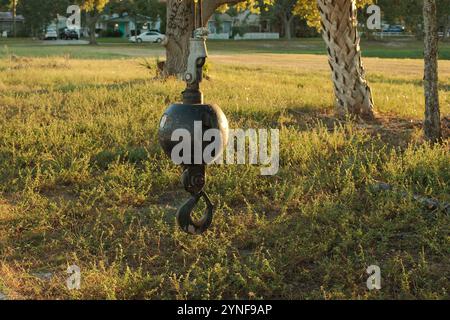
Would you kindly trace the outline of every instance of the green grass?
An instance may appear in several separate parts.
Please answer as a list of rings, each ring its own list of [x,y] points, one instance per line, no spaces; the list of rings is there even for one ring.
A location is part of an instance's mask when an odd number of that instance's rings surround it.
[[[74,45],[57,46],[51,41],[33,41],[25,39],[14,39],[0,40],[0,46],[9,53],[21,56],[50,56],[68,54],[75,58],[100,59],[113,59],[122,57],[156,55],[164,55],[163,48],[158,44],[132,44],[121,38],[98,38],[99,46]],[[208,51],[213,54],[240,54],[263,53],[290,54],[326,54],[323,40],[319,38],[308,38],[289,41],[283,40],[251,40],[240,41],[208,40]],[[416,59],[423,58],[423,42],[402,38],[389,40],[377,41],[366,41],[363,38],[361,46],[365,57],[393,58],[407,58]],[[450,60],[450,42],[440,42],[440,60]],[[8,54],[0,51],[0,56]]]
[[[128,38],[112,37],[99,37],[97,40],[98,43],[104,43],[109,44],[113,43],[130,44]],[[137,44],[135,43],[134,43],[135,45]]]
[[[7,43],[0,47],[0,57],[5,57],[12,55],[28,57],[69,56],[76,59],[113,59],[135,57],[145,57],[150,55],[155,56],[165,56],[163,49],[160,45],[154,44],[135,45],[131,44],[121,44],[105,43],[95,46],[71,44],[73,45],[56,45],[52,43],[49,44],[45,42],[28,42],[26,43],[15,43],[11,44]]]
[[[228,41],[222,40],[210,40],[208,48],[213,52],[216,50],[219,51],[242,53],[274,53],[305,54],[326,54],[326,50],[322,38],[308,38],[306,39],[296,39],[291,41],[281,40]],[[369,41],[362,39],[361,47],[364,56],[368,57],[391,58],[409,58],[414,59],[419,58],[423,58],[423,42],[418,41],[405,38],[394,38],[389,40]],[[440,59],[446,60],[450,59],[450,42],[440,42]]]
[[[0,60],[0,242],[0,290],[10,298],[95,299],[237,298],[326,299],[348,298],[369,299],[449,299],[450,218],[442,212],[428,212],[411,198],[388,192],[375,193],[369,186],[377,180],[388,182],[411,195],[415,193],[450,202],[450,162],[448,141],[441,146],[431,147],[423,143],[420,126],[422,112],[421,61],[365,59],[376,100],[379,122],[368,124],[346,121],[340,124],[332,116],[332,88],[324,57],[273,55],[286,64],[263,62],[252,66],[255,55],[212,56],[209,71],[212,80],[203,83],[206,101],[218,103],[226,113],[232,128],[280,128],[281,168],[277,176],[261,177],[257,166],[213,166],[208,169],[207,191],[218,206],[211,230],[203,236],[191,237],[179,230],[175,222],[175,209],[187,197],[179,182],[180,170],[167,159],[156,141],[159,119],[168,102],[178,100],[184,85],[176,79],[154,80],[154,71],[139,67],[139,59],[94,60],[74,59],[69,55],[43,58],[20,58],[7,56]],[[441,94],[443,115],[449,115],[450,62],[441,61]],[[372,264],[380,265],[382,274],[382,291],[366,290],[366,267]],[[66,267],[75,264],[81,267],[82,274],[81,290],[69,291],[66,287]],[[23,47],[21,53],[36,52],[37,48]],[[51,279],[43,279],[42,274],[51,272]],[[408,72],[398,73],[406,63]]]

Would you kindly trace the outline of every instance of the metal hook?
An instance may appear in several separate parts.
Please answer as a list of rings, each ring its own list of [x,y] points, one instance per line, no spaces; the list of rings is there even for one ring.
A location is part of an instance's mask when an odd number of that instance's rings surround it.
[[[201,234],[207,230],[212,223],[214,206],[213,205],[205,192],[201,191],[201,192],[191,196],[178,210],[176,215],[178,223],[182,230],[190,234]],[[194,208],[202,196],[205,202],[207,207],[202,217],[199,221],[193,221],[191,215]]]

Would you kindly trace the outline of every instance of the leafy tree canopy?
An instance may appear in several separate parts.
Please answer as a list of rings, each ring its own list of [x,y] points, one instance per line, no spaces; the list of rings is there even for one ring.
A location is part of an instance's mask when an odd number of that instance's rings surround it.
[[[317,4],[317,0],[297,0],[297,3],[294,8],[294,13],[302,18],[306,19],[308,25],[317,29],[321,29],[320,16]],[[359,9],[373,3],[377,1],[371,0],[356,0],[356,4]]]

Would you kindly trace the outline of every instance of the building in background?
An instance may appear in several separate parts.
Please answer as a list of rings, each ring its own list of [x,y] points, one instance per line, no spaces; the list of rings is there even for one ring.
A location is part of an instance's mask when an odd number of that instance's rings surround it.
[[[214,13],[208,21],[207,27],[209,31],[209,35],[208,38],[213,39],[229,39],[232,33],[233,18],[229,14],[225,13]]]
[[[142,33],[143,31],[152,30],[160,31],[161,27],[161,19],[158,17],[155,21],[150,17],[138,14],[137,16],[133,16],[125,14],[122,15],[114,14],[110,16],[106,15],[102,16],[96,26],[96,31],[100,36],[119,37],[127,38],[136,34],[136,29],[138,34]]]
[[[248,10],[237,13],[234,17],[227,13],[215,13],[208,21],[207,27],[210,32],[209,37],[211,39],[233,39],[237,40],[244,39],[279,39],[279,33],[274,31],[272,26],[270,20],[263,18],[261,15],[252,13]]]
[[[0,36],[12,36],[13,32],[13,28],[14,20],[12,12],[0,12]],[[17,34],[21,34],[22,30],[23,30],[25,18],[21,15],[16,15],[15,19],[16,25],[16,30]]]
[[[137,35],[144,31],[151,30],[155,30],[160,31],[161,25],[161,18],[154,21],[149,17],[142,15],[138,15],[135,17],[125,14],[122,15],[116,14],[110,15],[102,15],[96,24],[96,35],[99,37],[118,37],[127,38],[135,34],[136,24],[137,22]],[[56,20],[47,26],[47,30],[57,30],[59,34],[66,26],[66,16],[58,15]],[[87,27],[83,26],[79,29],[76,29],[80,37],[89,37],[89,31]]]

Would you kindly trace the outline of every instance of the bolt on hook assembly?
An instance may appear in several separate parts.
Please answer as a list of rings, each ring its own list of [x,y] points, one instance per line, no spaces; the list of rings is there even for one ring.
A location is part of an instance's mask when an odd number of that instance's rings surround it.
[[[214,207],[208,196],[203,190],[206,180],[206,166],[218,158],[228,139],[228,123],[225,115],[217,105],[203,103],[203,95],[198,86],[202,80],[202,70],[207,58],[206,40],[208,32],[203,26],[202,17],[202,0],[194,0],[194,29],[189,45],[189,53],[186,71],[183,78],[186,83],[186,88],[182,93],[182,103],[171,104],[164,113],[161,119],[159,129],[159,141],[164,151],[170,157],[174,148],[178,141],[172,141],[172,133],[179,129],[187,130],[190,134],[191,154],[189,159],[195,159],[194,153],[199,151],[203,152],[207,144],[195,132],[196,124],[201,123],[202,132],[213,128],[219,131],[219,144],[222,148],[206,163],[204,159],[198,164],[193,161],[182,162],[183,173],[181,179],[184,189],[192,196],[177,210],[177,221],[182,230],[191,234],[200,234],[206,231],[212,223]],[[192,220],[191,214],[201,198],[206,203],[206,209],[201,219],[197,221]],[[195,146],[201,146],[201,150],[197,150]]]

